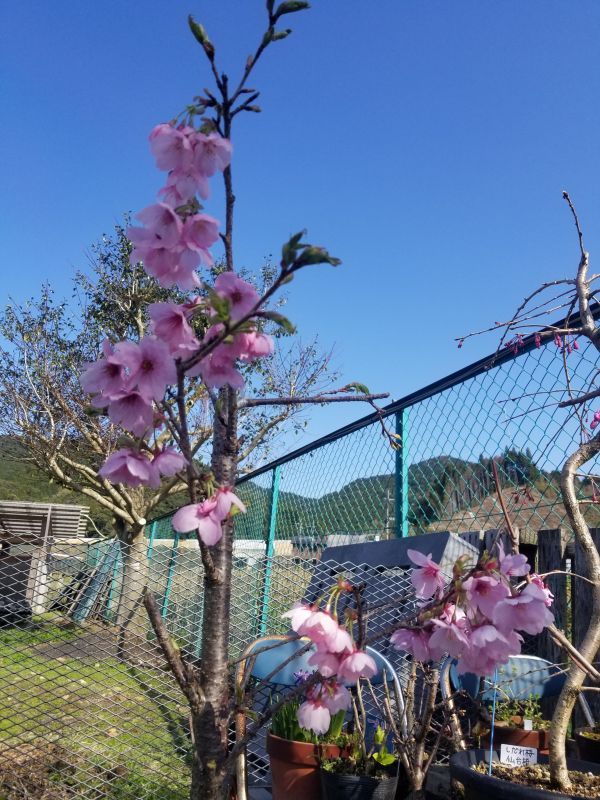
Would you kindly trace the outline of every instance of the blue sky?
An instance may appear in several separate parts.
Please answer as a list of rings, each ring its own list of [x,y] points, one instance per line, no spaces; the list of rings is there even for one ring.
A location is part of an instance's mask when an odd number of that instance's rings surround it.
[[[238,265],[257,266],[291,233],[306,226],[311,240],[326,246],[345,263],[337,269],[319,268],[301,274],[292,287],[288,312],[307,340],[318,332],[324,348],[335,344],[335,361],[346,380],[359,380],[396,398],[472,361],[495,347],[493,338],[475,340],[458,351],[453,337],[509,316],[522,297],[541,281],[571,274],[577,265],[577,245],[561,191],[567,187],[578,206],[593,259],[600,248],[600,107],[600,4],[593,0],[376,0],[314,0],[312,10],[289,19],[295,34],[268,51],[253,81],[261,91],[262,115],[246,115],[236,131],[234,171],[238,201],[236,243]],[[78,0],[26,0],[17,4],[0,3],[0,142],[3,154],[1,205],[2,300],[27,298],[46,279],[66,295],[74,268],[85,266],[87,248],[129,210],[136,211],[151,202],[164,177],[155,170],[145,140],[153,124],[171,117],[210,80],[201,52],[188,31],[185,17],[191,12],[206,25],[225,69],[235,75],[256,43],[263,23],[263,0],[189,0],[83,3]],[[355,406],[314,411],[313,437],[363,413]],[[218,192],[206,210],[222,218]]]

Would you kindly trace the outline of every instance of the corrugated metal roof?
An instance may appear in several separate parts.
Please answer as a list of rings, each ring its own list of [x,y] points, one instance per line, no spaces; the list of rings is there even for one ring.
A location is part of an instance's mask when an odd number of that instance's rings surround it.
[[[63,504],[33,503],[17,501],[0,501],[0,540],[15,539],[45,539],[46,531],[51,538],[84,536],[86,531],[89,517],[89,507]]]

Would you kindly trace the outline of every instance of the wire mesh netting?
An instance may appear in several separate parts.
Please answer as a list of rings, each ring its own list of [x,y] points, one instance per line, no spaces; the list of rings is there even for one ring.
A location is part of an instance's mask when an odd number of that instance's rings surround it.
[[[557,408],[560,401],[568,397],[564,371],[566,357],[571,391],[576,395],[594,386],[597,374],[596,350],[587,346],[564,356],[553,344],[526,348],[513,358],[499,357],[494,366],[478,365],[471,376],[447,380],[385,408],[382,415],[389,430],[399,432],[403,446],[394,453],[382,431],[382,420],[372,417],[339,436],[334,434],[240,480],[239,493],[249,505],[249,512],[238,524],[239,536],[251,538],[268,529],[272,494],[277,470],[277,515],[274,538],[291,541],[294,547],[316,547],[349,536],[380,538],[437,530],[466,531],[495,529],[505,525],[491,469],[492,459],[496,462],[505,499],[515,523],[525,538],[542,529],[559,528],[566,520],[559,494],[559,472],[566,455],[589,429],[589,420],[581,419],[573,410]],[[582,496],[595,497],[594,481],[582,477],[579,488]],[[598,508],[592,503],[584,507],[591,525],[600,524]],[[594,462],[588,468],[593,476]]]
[[[339,570],[356,578],[361,564],[322,557],[325,549],[353,543],[385,542],[396,537],[443,531],[479,531],[503,527],[503,517],[490,468],[493,458],[498,466],[505,501],[525,541],[543,528],[559,528],[566,518],[559,494],[558,473],[566,454],[581,434],[582,421],[570,410],[557,410],[557,403],[566,396],[563,355],[550,344],[499,357],[492,366],[481,364],[386,408],[381,416],[370,417],[240,479],[237,490],[249,511],[237,517],[234,547],[230,653],[236,659],[255,638],[287,631],[282,613],[301,597],[310,599],[321,579],[333,580]],[[146,584],[155,594],[164,621],[188,659],[200,663],[203,573],[195,538],[174,533],[169,516],[150,523],[145,536],[129,548],[114,540],[91,539],[78,525],[73,533],[41,526],[29,535],[5,525],[0,529],[0,790],[9,798],[112,798],[116,800],[177,800],[188,796],[191,743],[187,706],[165,666],[139,599]],[[408,588],[406,573],[376,564],[368,577],[371,604],[385,603]],[[584,348],[568,356],[572,391],[593,387],[597,368],[594,354]],[[252,783],[266,782],[267,759],[262,738],[249,747],[248,766]],[[407,597],[379,613],[383,625],[413,601]],[[582,496],[595,500],[594,480],[583,475],[578,486]],[[402,447],[394,451],[382,431],[382,423],[400,435]],[[591,524],[600,527],[600,515],[593,501],[584,506]],[[384,650],[402,678],[403,657]]]

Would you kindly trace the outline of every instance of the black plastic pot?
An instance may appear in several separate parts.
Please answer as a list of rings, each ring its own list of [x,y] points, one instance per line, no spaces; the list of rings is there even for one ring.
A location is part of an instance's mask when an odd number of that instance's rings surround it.
[[[460,782],[464,787],[464,800],[582,800],[573,795],[533,788],[523,784],[513,783],[474,771],[471,767],[483,761],[487,762],[489,755],[489,750],[478,749],[455,753],[450,759],[450,771],[452,779]],[[600,774],[600,764],[572,759],[567,759],[567,765],[569,769],[596,774]],[[547,757],[539,756],[538,763],[548,763]],[[499,754],[494,750],[493,761],[499,761]]]
[[[600,739],[597,732],[593,731],[593,728],[585,727],[575,730],[575,738],[580,759],[596,763],[600,763]],[[592,738],[587,734],[596,732],[596,736]]]
[[[345,775],[333,773],[321,770],[321,778],[322,796],[323,800],[394,800],[398,782],[398,777],[375,778],[364,776]]]

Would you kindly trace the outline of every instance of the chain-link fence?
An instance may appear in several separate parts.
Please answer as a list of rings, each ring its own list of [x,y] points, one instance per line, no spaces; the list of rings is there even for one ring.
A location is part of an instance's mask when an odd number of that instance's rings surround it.
[[[250,508],[237,524],[238,538],[287,541],[293,550],[319,547],[349,537],[386,538],[446,529],[457,532],[495,529],[505,525],[490,463],[495,459],[506,503],[525,540],[541,529],[559,528],[566,519],[560,498],[559,473],[566,456],[589,430],[589,420],[581,419],[573,409],[560,409],[557,404],[568,396],[565,366],[569,373],[569,388],[575,395],[597,385],[597,350],[584,345],[568,354],[552,342],[539,346],[527,339],[516,354],[511,350],[502,351],[384,408],[381,414],[369,415],[240,479],[237,491]],[[596,497],[592,466],[589,477],[581,476],[579,491],[591,501]],[[400,437],[401,447],[394,452],[382,430],[383,425]],[[592,502],[584,505],[591,525],[600,522],[598,507]]]
[[[581,434],[582,423],[572,411],[556,409],[565,396],[564,361],[569,365],[571,390],[577,392],[595,383],[596,354],[584,347],[568,355],[552,345],[526,341],[517,354],[507,351],[472,366],[240,479],[237,490],[249,510],[236,518],[231,625],[231,654],[235,659],[255,637],[287,631],[281,614],[300,598],[309,596],[323,570],[353,572],[357,564],[323,562],[323,549],[438,531],[477,531],[502,527],[504,521],[490,469],[491,459],[497,462],[505,500],[524,539],[543,528],[560,528],[565,516],[559,497],[558,474],[566,453]],[[127,549],[114,540],[99,541],[48,529],[29,537],[0,529],[0,798],[182,800],[188,796],[191,743],[187,706],[164,664],[140,602],[141,588],[147,584],[156,595],[164,621],[189,659],[199,661],[202,608],[202,567],[195,539],[174,533],[169,516],[150,523],[144,540]],[[370,580],[374,601],[391,595],[389,580],[402,589],[407,573],[374,563]],[[253,782],[265,780],[267,758],[260,740],[249,750],[248,765]],[[600,527],[593,478],[581,477],[579,486],[591,524]],[[395,451],[382,433],[383,424],[399,435],[401,447]]]

